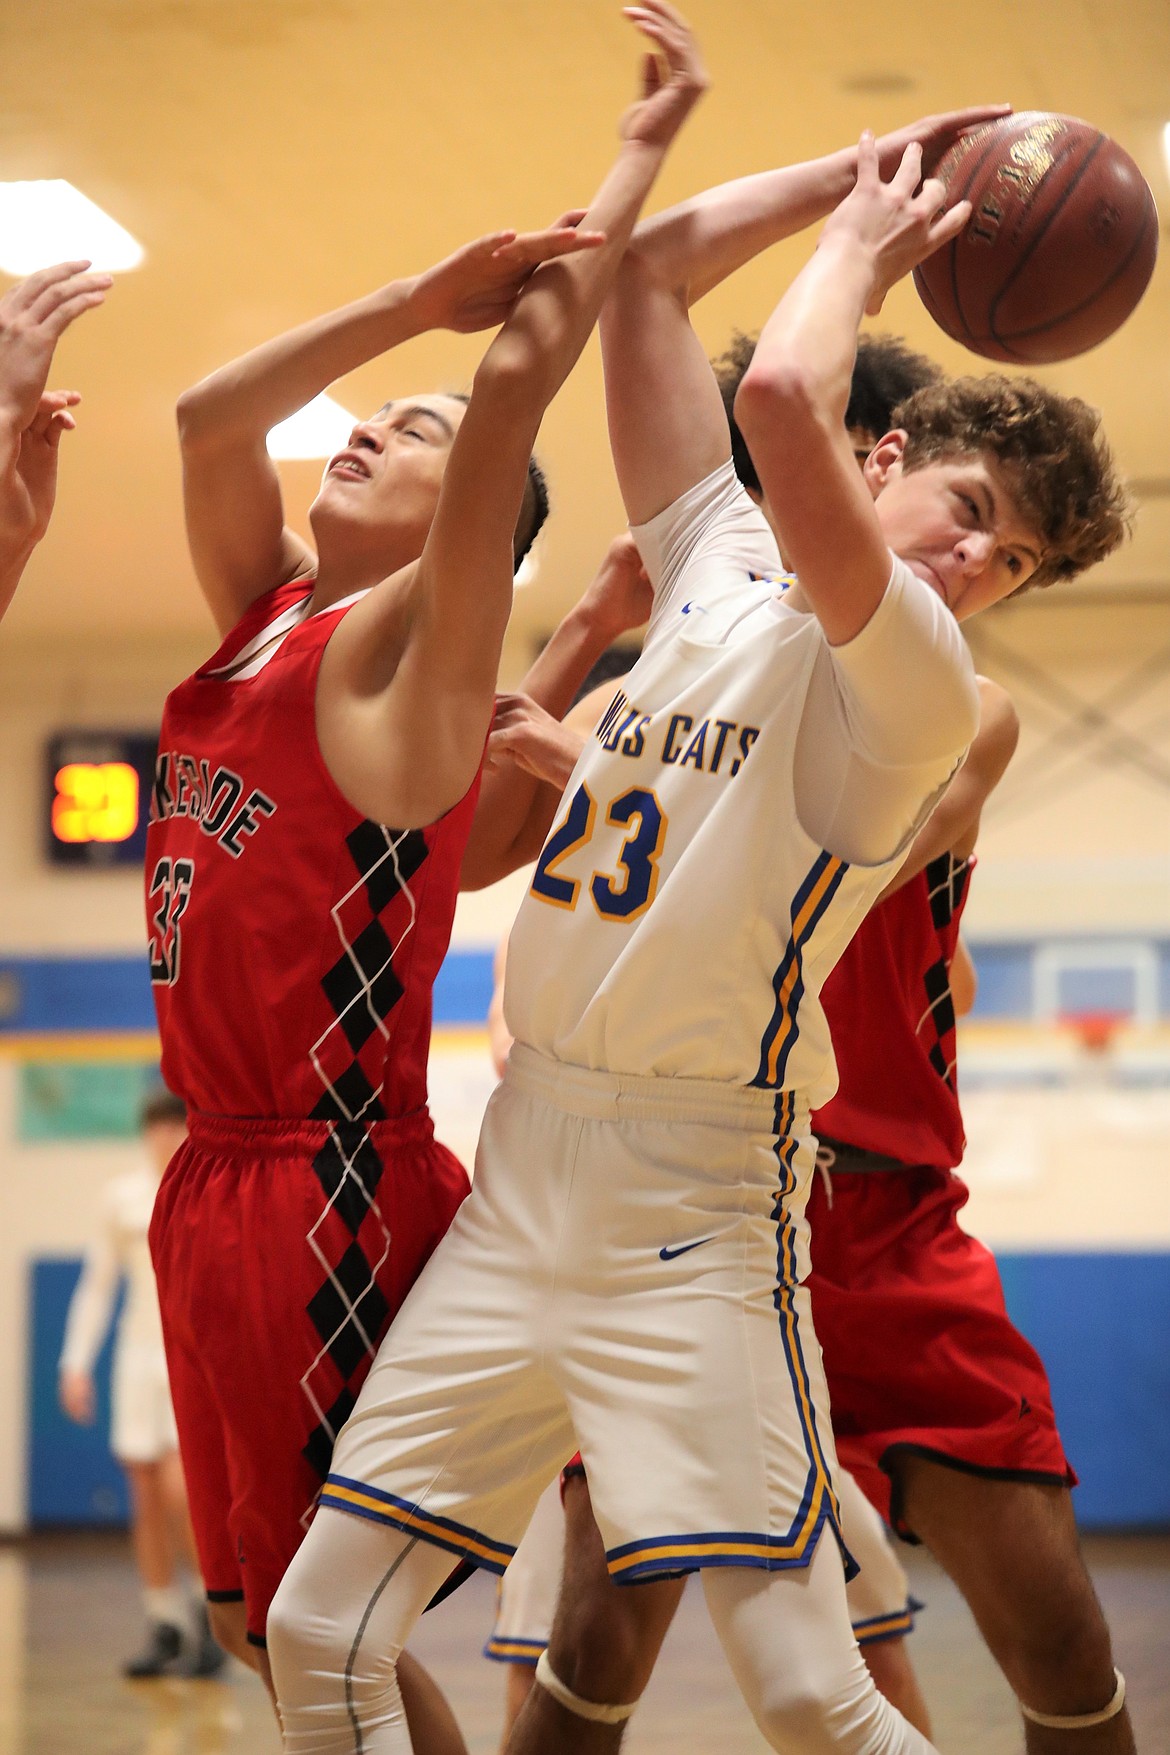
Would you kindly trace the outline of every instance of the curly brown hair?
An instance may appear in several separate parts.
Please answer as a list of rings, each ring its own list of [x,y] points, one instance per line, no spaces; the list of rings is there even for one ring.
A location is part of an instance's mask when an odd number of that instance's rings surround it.
[[[912,351],[898,336],[869,332],[859,337],[844,423],[847,429],[859,428],[877,440],[893,428],[893,410],[921,387],[940,381],[942,370],[925,356]],[[758,338],[735,330],[724,354],[712,362],[723,400],[730,431],[734,466],[741,483],[758,493],[761,489],[758,475],[734,416],[734,398],[753,356]]]
[[[1130,533],[1132,505],[1100,427],[1100,414],[1081,399],[1063,396],[1030,378],[991,374],[963,378],[919,389],[894,411],[894,424],[907,432],[904,463],[906,470],[979,454],[990,454],[1005,476],[1018,512],[1042,540],[1041,563],[1023,589],[1069,579],[1108,556]]]

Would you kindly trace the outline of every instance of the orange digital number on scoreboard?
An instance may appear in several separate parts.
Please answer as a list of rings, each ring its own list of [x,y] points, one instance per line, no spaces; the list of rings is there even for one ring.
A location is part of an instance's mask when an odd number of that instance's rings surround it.
[[[134,767],[124,762],[83,763],[74,761],[59,768],[54,775],[55,792],[51,808],[52,833],[58,841],[72,844],[94,842],[114,843],[129,840],[139,823],[139,777]]]

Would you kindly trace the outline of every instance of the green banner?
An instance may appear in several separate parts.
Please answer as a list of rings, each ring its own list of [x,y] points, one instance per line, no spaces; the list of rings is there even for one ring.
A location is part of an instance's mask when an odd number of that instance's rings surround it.
[[[141,1132],[140,1113],[145,1096],[160,1082],[157,1063],[115,1060],[94,1062],[55,1060],[23,1062],[20,1069],[17,1135],[23,1144],[65,1140],[132,1139]]]

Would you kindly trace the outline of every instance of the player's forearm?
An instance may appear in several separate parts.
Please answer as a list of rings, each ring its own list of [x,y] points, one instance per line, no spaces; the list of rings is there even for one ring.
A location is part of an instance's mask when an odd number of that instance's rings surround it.
[[[832,426],[843,425],[856,357],[857,333],[875,282],[874,254],[853,238],[837,233],[823,239],[811,260],[796,278],[763,328],[737,398],[736,413],[750,446],[753,426],[773,419],[779,407],[794,424],[789,436],[799,445],[799,425],[814,420]]]
[[[851,148],[808,162],[746,176],[713,188],[637,224],[631,245],[659,281],[673,288],[684,289],[690,305],[764,250],[826,217],[848,192],[856,175],[856,148]]]
[[[427,325],[416,298],[417,279],[398,280],[362,299],[294,329],[231,362],[185,392],[177,405],[180,430],[184,444],[216,443],[263,434],[301,408],[338,379],[424,330]]]
[[[636,222],[665,156],[665,147],[627,141],[604,180],[580,224],[583,230],[604,232],[606,240],[599,248],[543,263],[526,284],[502,329],[487,351],[476,375],[477,388],[500,379],[535,397],[541,409],[550,402],[583,349],[631,237]]]

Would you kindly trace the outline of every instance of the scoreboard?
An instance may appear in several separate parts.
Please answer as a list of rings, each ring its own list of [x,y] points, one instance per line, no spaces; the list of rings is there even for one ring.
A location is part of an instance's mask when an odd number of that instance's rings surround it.
[[[88,731],[60,732],[49,740],[46,753],[47,805],[45,816],[45,847],[49,863],[58,866],[139,866],[143,863],[158,733]]]

